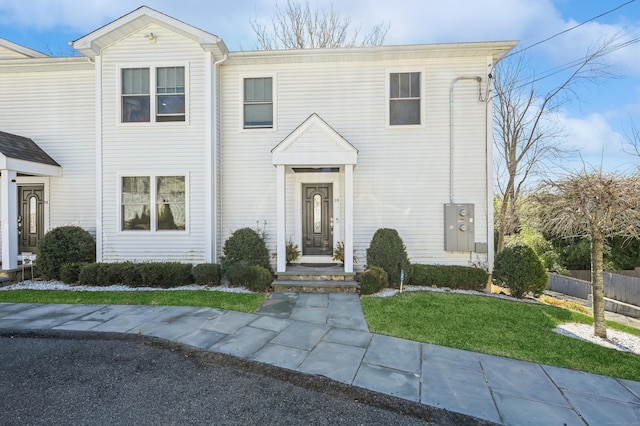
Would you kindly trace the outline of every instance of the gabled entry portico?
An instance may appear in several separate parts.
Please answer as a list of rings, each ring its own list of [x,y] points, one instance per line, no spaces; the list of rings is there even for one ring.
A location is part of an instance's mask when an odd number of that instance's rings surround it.
[[[39,212],[44,209],[44,194],[48,189],[42,180],[38,180],[38,187],[32,186],[32,198],[29,194],[25,195],[26,206],[24,211],[30,211],[29,215],[18,220],[19,212],[18,187],[21,183],[20,181],[33,183],[34,179],[25,176],[45,177],[62,176],[61,166],[47,154],[32,139],[3,132],[0,132],[0,213],[2,237],[2,270],[8,271],[17,269],[19,246],[18,232],[20,224],[20,232],[32,232],[39,235],[44,231],[40,227],[45,225],[44,214]],[[42,192],[38,191],[41,185]]]
[[[289,238],[302,249],[304,263],[330,262],[333,250],[339,241],[344,242],[344,272],[353,272],[353,178],[354,167],[357,163],[357,149],[352,145],[315,113],[309,117],[272,150],[272,164],[277,167],[277,272],[286,272],[286,246]]]

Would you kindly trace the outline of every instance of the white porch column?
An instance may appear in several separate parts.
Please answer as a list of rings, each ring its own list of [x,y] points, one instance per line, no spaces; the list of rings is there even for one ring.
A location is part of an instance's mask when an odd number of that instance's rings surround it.
[[[17,228],[18,224],[17,217],[17,188],[16,181],[17,173],[6,169],[0,171],[1,211],[2,247],[2,270],[13,270],[17,269],[18,242]]]
[[[279,164],[277,167],[277,179],[276,183],[277,191],[277,211],[276,230],[277,238],[276,242],[277,264],[277,272],[286,272],[286,186],[285,165]]]
[[[345,200],[344,207],[345,211],[344,228],[345,238],[344,242],[345,246],[344,255],[344,267],[346,273],[353,273],[353,194],[353,165],[347,164],[345,167]]]

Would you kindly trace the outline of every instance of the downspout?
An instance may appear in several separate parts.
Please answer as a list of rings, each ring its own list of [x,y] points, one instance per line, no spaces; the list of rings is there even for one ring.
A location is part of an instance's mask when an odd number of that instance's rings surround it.
[[[219,184],[218,179],[218,153],[219,137],[218,126],[219,122],[218,115],[218,101],[219,97],[218,90],[218,75],[217,71],[220,64],[227,60],[228,55],[225,52],[224,56],[213,64],[213,106],[212,111],[214,127],[213,128],[213,153],[212,157],[213,161],[212,165],[213,169],[212,189],[213,193],[212,201],[213,205],[213,224],[212,235],[213,239],[212,256],[212,262],[217,264],[218,260],[218,188]]]
[[[449,164],[449,175],[450,203],[454,204],[454,87],[457,82],[463,80],[474,80],[478,83],[479,99],[480,101],[482,99],[481,86],[482,76],[460,76],[452,79],[450,86],[450,120],[449,149],[450,153]]]

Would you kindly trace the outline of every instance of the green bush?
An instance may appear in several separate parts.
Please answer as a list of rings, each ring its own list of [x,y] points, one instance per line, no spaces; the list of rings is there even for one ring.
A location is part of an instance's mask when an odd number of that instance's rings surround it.
[[[211,286],[215,286],[220,285],[221,281],[221,270],[220,265],[211,263],[204,263],[193,266],[192,271],[192,275],[196,284],[203,285]]]
[[[400,283],[401,270],[405,270],[405,282],[409,280],[410,266],[405,246],[396,229],[382,228],[377,230],[373,236],[369,247],[366,252],[367,264],[368,270],[373,266],[380,267],[386,271],[388,275],[389,284],[397,287]]]
[[[147,262],[143,263],[121,262],[119,263],[94,263],[82,265],[79,272],[79,282],[84,285],[101,286],[116,285],[120,284],[132,287],[148,287],[169,288],[192,284],[193,280],[191,273],[192,265],[175,262]]]
[[[63,226],[51,230],[44,235],[38,246],[37,262],[39,273],[46,279],[60,279],[60,269],[63,264],[70,263],[95,262],[96,250],[95,242],[92,236],[85,230],[78,226]]]
[[[360,276],[361,294],[365,295],[377,293],[384,288],[388,286],[388,276],[387,272],[383,269],[379,267],[375,266],[371,266],[370,268],[365,270]]]
[[[412,264],[409,284],[417,286],[432,286],[481,291],[485,289],[488,281],[488,274],[485,270],[478,268],[465,266],[445,265],[434,265]]]
[[[231,286],[244,287],[252,291],[264,291],[269,288],[273,280],[272,276],[270,271],[258,265],[253,265],[247,262],[240,261],[229,266],[226,276]]]
[[[176,262],[143,262],[135,265],[140,275],[140,281],[138,286],[143,287],[149,287],[170,288],[193,284],[193,279],[191,275],[192,265]]]
[[[79,273],[79,283],[82,285],[94,286],[101,285],[106,285],[100,282],[99,277],[99,272],[102,266],[102,263],[88,263],[81,266]]]
[[[245,227],[237,230],[226,240],[223,249],[223,255],[220,259],[220,263],[223,274],[227,275],[227,270],[233,265],[240,262],[244,262],[250,265],[259,265],[270,271],[269,253],[263,238],[256,230]]]
[[[536,296],[541,295],[547,285],[549,278],[547,273],[540,259],[531,248],[523,244],[515,244],[505,247],[502,252],[496,255],[493,273],[493,277],[497,284],[507,287],[511,290],[512,295],[520,299],[530,291]]]
[[[79,279],[80,271],[83,266],[88,263],[78,263],[74,262],[72,263],[66,263],[62,265],[61,264],[59,276],[61,281],[67,284],[75,284],[79,283]]]

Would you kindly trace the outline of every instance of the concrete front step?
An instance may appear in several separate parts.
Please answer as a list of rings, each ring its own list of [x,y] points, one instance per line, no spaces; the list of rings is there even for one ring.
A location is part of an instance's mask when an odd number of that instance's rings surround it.
[[[272,283],[272,287],[275,292],[298,292],[321,293],[341,292],[352,293],[357,293],[357,282],[352,280],[308,280],[286,279],[277,279]]]

